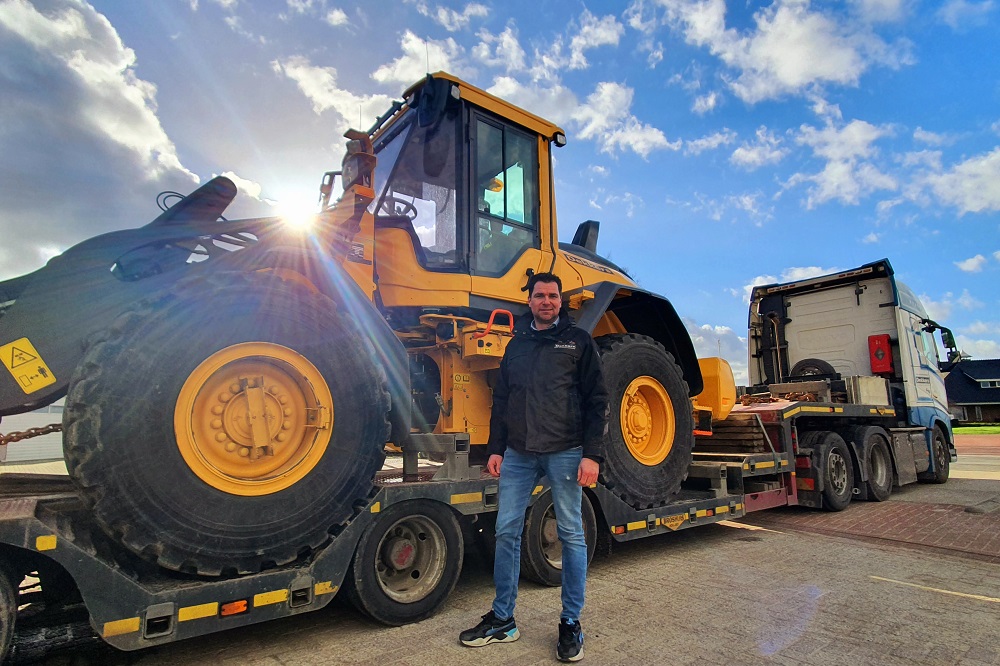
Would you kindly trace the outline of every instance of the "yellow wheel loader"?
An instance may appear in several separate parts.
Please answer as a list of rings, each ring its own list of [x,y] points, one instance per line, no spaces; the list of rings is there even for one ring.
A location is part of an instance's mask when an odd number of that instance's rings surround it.
[[[31,410],[66,396],[63,426],[66,464],[75,486],[103,531],[132,552],[167,569],[210,577],[254,573],[308,558],[370,504],[386,444],[435,454],[467,446],[470,459],[480,458],[488,437],[492,380],[512,333],[513,319],[526,311],[525,285],[532,272],[553,271],[562,278],[569,314],[595,337],[602,353],[612,401],[610,439],[600,483],[636,511],[663,505],[676,493],[691,463],[697,415],[690,398],[702,392],[703,378],[689,336],[669,301],[637,286],[624,270],[597,254],[598,222],[581,223],[571,243],[558,242],[551,150],[567,141],[560,128],[448,74],[436,73],[412,86],[368,131],[350,130],[342,170],[325,174],[311,234],[295,233],[277,217],[227,221],[222,214],[237,192],[232,182],[219,176],[177,202],[144,227],[97,236],[71,248],[34,273],[0,284],[0,417]]]

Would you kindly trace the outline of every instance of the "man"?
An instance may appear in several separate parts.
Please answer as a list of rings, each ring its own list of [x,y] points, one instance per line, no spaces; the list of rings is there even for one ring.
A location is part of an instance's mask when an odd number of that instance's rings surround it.
[[[493,394],[487,469],[492,476],[500,478],[494,573],[496,595],[491,609],[477,626],[461,633],[459,642],[473,648],[520,638],[514,618],[520,563],[520,547],[526,508],[540,477],[547,476],[552,493],[562,551],[562,609],[556,655],[562,661],[577,661],[583,658],[583,637],[579,619],[584,602],[587,554],[581,511],[582,488],[597,483],[607,425],[607,399],[596,345],[588,333],[576,327],[562,307],[560,278],[551,273],[537,273],[528,278],[529,313],[516,322],[514,339],[507,345]]]

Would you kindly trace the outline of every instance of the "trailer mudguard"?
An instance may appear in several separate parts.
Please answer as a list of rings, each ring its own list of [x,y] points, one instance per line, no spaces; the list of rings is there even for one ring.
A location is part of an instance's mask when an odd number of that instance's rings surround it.
[[[607,311],[613,312],[628,332],[646,335],[663,345],[680,366],[689,388],[689,396],[695,396],[702,392],[704,384],[699,364],[689,333],[669,300],[651,292],[610,282],[600,282],[567,292],[566,301],[575,294],[588,291],[593,293],[594,297],[586,300],[575,314],[576,325],[591,333]]]

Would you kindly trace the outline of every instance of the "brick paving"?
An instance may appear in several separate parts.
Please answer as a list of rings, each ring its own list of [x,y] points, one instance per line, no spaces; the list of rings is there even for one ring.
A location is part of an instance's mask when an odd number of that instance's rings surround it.
[[[772,529],[792,529],[830,535],[849,535],[863,538],[896,542],[910,546],[936,550],[993,563],[1000,563],[1000,510],[989,513],[969,513],[964,506],[904,501],[890,501],[882,503],[864,502],[852,503],[845,511],[826,513],[795,507],[750,514],[744,521],[751,524]]]

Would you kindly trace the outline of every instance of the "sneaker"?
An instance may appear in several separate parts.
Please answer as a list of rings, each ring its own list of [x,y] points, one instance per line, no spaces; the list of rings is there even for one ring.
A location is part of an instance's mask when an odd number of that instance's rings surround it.
[[[565,619],[561,619],[559,627],[559,638],[557,646],[557,657],[559,661],[566,662],[573,662],[582,660],[584,655],[583,650],[583,637],[581,625],[577,622],[571,622]]]
[[[482,621],[474,627],[462,632],[459,637],[461,644],[470,647],[481,647],[493,643],[503,643],[516,641],[520,635],[513,616],[508,619],[499,619],[492,610],[482,617]]]

